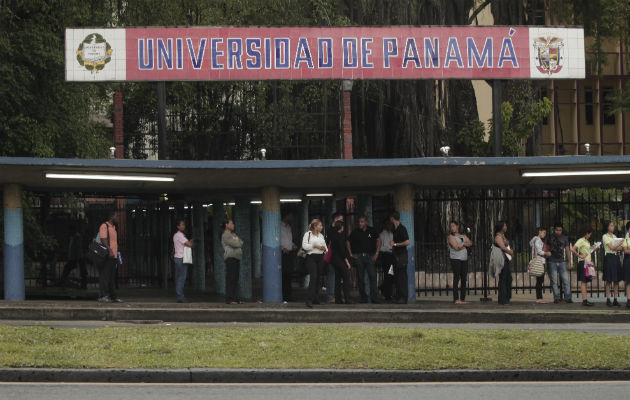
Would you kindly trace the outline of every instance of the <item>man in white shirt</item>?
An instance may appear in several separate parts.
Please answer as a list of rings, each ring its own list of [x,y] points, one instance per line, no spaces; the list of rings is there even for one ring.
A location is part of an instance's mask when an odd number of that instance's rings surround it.
[[[292,229],[293,215],[292,211],[287,211],[282,218],[281,229],[281,240],[280,240],[282,255],[282,285],[283,301],[293,301],[292,294],[292,278],[294,267],[297,247],[293,240],[293,233]]]

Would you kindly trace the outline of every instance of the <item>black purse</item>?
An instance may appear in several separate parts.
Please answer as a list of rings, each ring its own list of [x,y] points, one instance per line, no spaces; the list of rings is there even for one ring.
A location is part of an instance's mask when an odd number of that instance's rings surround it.
[[[109,255],[109,251],[108,247],[102,245],[95,240],[90,242],[88,249],[88,256],[93,264],[99,264],[103,262]],[[107,226],[107,237],[109,243],[109,230]]]

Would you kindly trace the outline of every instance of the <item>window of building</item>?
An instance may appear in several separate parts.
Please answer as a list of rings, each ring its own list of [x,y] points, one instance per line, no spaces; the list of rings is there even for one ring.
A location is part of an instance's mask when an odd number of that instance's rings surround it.
[[[585,86],[584,91],[584,97],[585,117],[586,125],[593,125],[593,89],[589,86]]]

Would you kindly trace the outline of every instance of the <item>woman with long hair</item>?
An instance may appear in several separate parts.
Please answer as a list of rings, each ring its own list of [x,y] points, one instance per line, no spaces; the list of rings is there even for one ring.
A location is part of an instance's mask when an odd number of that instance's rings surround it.
[[[590,240],[592,233],[592,228],[588,226],[583,229],[582,236],[575,243],[571,249],[572,253],[578,257],[577,274],[581,286],[582,306],[593,306],[594,304],[587,299],[587,283],[592,281],[592,277],[586,277],[584,269],[586,263],[591,263],[591,252],[592,250]]]
[[[314,304],[320,304],[318,295],[319,289],[319,279],[320,275],[323,271],[324,262],[323,255],[327,250],[324,235],[322,234],[323,224],[319,219],[313,219],[309,225],[308,231],[304,234],[302,242],[302,249],[307,253],[305,264],[310,277],[306,306],[311,309]]]
[[[509,246],[509,241],[506,237],[505,234],[508,228],[506,221],[498,221],[495,226],[494,231],[494,240],[493,245],[498,248],[503,252],[503,266],[500,270],[499,274],[498,289],[498,303],[502,305],[506,305],[510,304],[512,285],[512,279],[510,267],[510,260],[514,255],[514,251]]]
[[[604,247],[605,255],[603,273],[603,279],[605,283],[606,302],[607,306],[619,306],[617,298],[618,297],[619,283],[622,279],[622,266],[617,252],[622,249],[623,241],[618,239],[614,234],[615,224],[613,221],[608,221],[605,225],[606,232],[602,237],[602,243]],[[611,286],[613,286],[614,297],[612,303],[610,298],[611,290]]]
[[[545,263],[545,258],[551,255],[551,251],[545,251],[544,245],[544,240],[546,236],[547,229],[543,227],[536,228],[537,235],[532,238],[529,243],[532,249],[532,258],[537,257],[542,257],[543,266]],[[536,302],[540,304],[548,303],[543,298],[542,290],[543,288],[544,278],[545,274],[543,269],[543,274],[536,277]]]
[[[449,225],[450,229],[450,233],[447,240],[449,251],[449,256],[453,272],[453,279],[452,283],[454,303],[459,305],[468,304],[465,300],[467,275],[468,275],[467,261],[468,257],[468,252],[467,248],[473,244],[466,235],[461,233],[459,229],[460,225],[457,221],[451,221]],[[460,284],[459,293],[458,292],[458,283]]]

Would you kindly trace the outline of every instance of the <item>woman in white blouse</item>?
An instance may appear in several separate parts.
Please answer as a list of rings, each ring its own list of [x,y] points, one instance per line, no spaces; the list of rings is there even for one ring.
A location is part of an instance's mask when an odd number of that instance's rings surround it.
[[[322,234],[323,224],[319,219],[313,219],[309,225],[309,229],[304,235],[302,242],[302,248],[307,254],[305,264],[310,277],[306,306],[312,308],[313,304],[320,304],[318,296],[319,288],[319,277],[323,270],[324,263],[323,258],[323,254],[328,250],[325,241],[324,235]]]

